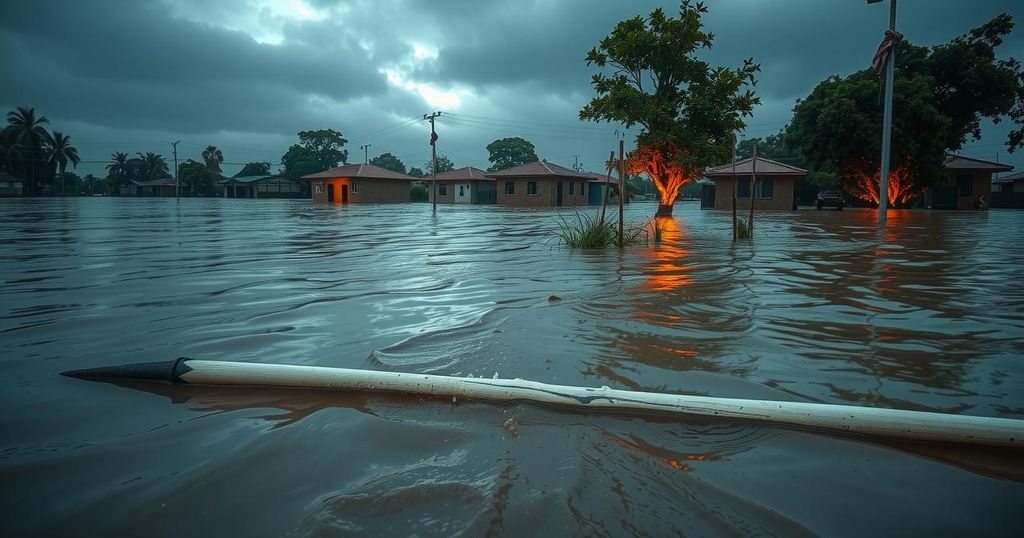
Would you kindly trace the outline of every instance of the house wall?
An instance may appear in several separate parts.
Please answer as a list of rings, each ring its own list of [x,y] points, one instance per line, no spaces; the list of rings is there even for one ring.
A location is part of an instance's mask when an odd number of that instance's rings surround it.
[[[341,185],[349,185],[349,203],[406,203],[410,201],[410,183],[402,180],[392,179],[372,179],[362,178],[353,180],[349,178],[334,178],[323,180],[311,180],[312,201],[326,203],[328,194],[328,185],[334,185],[335,191],[335,203],[341,203]],[[356,185],[353,191],[353,181]]]
[[[437,203],[449,204],[454,202],[454,188],[457,182],[455,181],[437,181],[437,191],[438,189]],[[428,201],[433,201],[433,194],[432,184],[429,178],[425,178],[427,179],[426,183],[428,191]],[[442,186],[445,186],[445,194],[439,194],[442,190]]]
[[[446,194],[439,194],[437,199],[438,203],[456,203],[456,195],[459,184],[468,185],[470,193],[467,199],[457,203],[481,203],[479,193],[488,192],[493,189],[494,181],[468,180],[446,180],[437,182],[439,192],[442,184],[447,185]],[[433,193],[430,187],[430,180],[427,181],[428,197],[428,201],[431,201]]]
[[[556,207],[557,191],[557,184],[560,180],[563,186],[562,207],[584,206],[588,205],[586,181],[579,179],[572,180],[575,184],[573,194],[569,194],[569,180],[546,177],[527,178],[506,179],[500,178],[496,180],[497,198],[497,205],[519,207]],[[515,182],[515,195],[506,194],[505,186],[508,181]],[[537,194],[527,194],[527,186],[529,182],[537,182]]]
[[[956,188],[956,210],[977,209],[977,202],[979,197],[983,197],[987,204],[991,204],[992,196],[991,173],[984,171],[956,171],[952,176],[954,188]],[[958,177],[964,175],[971,175],[971,191],[967,196],[960,192],[958,182]]]
[[[794,194],[796,178],[792,176],[773,176],[773,192],[771,198],[757,198],[755,204],[755,210],[793,210]],[[718,210],[732,210],[733,177],[727,177],[713,178],[715,185],[715,203],[714,208]],[[737,198],[736,208],[750,210],[750,197]],[[758,177],[759,182],[765,177]]]

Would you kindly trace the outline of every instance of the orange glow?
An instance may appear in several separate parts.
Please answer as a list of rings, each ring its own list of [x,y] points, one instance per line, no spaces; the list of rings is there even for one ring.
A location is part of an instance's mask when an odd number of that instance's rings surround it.
[[[848,167],[850,174],[854,179],[852,186],[852,194],[864,201],[875,204],[880,204],[880,169],[868,169],[863,165]],[[911,200],[918,193],[916,186],[910,177],[909,167],[905,165],[890,171],[887,192],[887,200],[890,207],[902,206]]]
[[[661,149],[649,147],[640,147],[630,154],[627,171],[634,174],[645,173],[651,178],[659,196],[659,207],[671,207],[678,196],[680,188],[687,183],[699,179],[704,173],[704,168],[687,170],[669,159],[666,152]]]
[[[656,217],[655,223],[661,234],[660,241],[651,249],[643,251],[654,263],[645,270],[649,275],[645,283],[645,287],[653,291],[669,291],[682,288],[692,283],[692,278],[688,273],[691,268],[683,263],[689,253],[683,246],[683,231],[680,227],[678,221],[668,216]]]

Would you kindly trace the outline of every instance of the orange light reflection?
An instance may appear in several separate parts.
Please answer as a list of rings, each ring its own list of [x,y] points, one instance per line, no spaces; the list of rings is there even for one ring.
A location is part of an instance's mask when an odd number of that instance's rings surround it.
[[[691,268],[682,263],[689,253],[683,246],[684,233],[678,221],[671,217],[656,217],[655,224],[660,230],[661,235],[660,240],[655,247],[644,252],[654,263],[647,268],[648,277],[645,283],[645,288],[652,291],[672,291],[689,285],[693,282],[689,273]]]

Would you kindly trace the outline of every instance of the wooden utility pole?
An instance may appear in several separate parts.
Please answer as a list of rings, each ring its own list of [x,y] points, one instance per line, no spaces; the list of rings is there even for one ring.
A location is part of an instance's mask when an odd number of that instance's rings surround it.
[[[611,150],[608,162],[609,164],[606,180],[603,186],[603,200],[600,218],[600,222],[603,223],[605,219],[606,210],[609,194],[609,190],[611,174],[612,171],[610,165],[615,161],[615,151]]]
[[[754,207],[756,191],[756,170],[757,148],[756,139],[753,143],[753,154],[751,162],[752,168],[752,172],[750,186],[750,210],[748,224],[748,231],[750,235],[750,240],[753,240],[753,229]]]
[[[619,214],[618,241],[621,249],[623,245],[624,227],[624,200],[625,196],[624,169],[623,155],[624,151],[624,140],[620,138],[619,143],[619,156],[618,160],[619,176]]]
[[[176,198],[180,198],[180,188],[178,176],[178,169],[177,152],[176,150],[177,144],[181,141],[179,140],[171,144],[174,157],[174,172],[176,192]]]
[[[733,137],[732,158],[732,222],[733,242],[737,240],[737,181],[736,172],[736,148],[737,142],[735,132]]]
[[[432,147],[432,183],[431,187],[432,195],[431,197],[433,202],[432,211],[436,213],[437,202],[436,173],[437,162],[436,155],[436,143],[437,137],[435,129],[435,119],[441,115],[441,112],[437,111],[431,114],[425,114],[423,119],[430,121],[431,127],[431,135],[430,144]]]
[[[372,144],[366,144],[359,147],[364,150],[364,164],[368,164],[368,148],[372,146]]]

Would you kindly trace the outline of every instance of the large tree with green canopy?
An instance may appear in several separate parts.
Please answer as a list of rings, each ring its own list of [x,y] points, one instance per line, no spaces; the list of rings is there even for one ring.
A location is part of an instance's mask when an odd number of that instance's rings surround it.
[[[705,168],[729,158],[733,134],[745,126],[744,119],[760,101],[748,87],[755,85],[755,74],[760,67],[749,58],[738,68],[714,67],[697,56],[713,46],[714,35],[703,30],[702,16],[708,12],[704,3],[682,0],[678,18],[667,17],[660,7],[645,18],[639,16],[620,22],[609,35],[587,54],[586,63],[602,69],[591,78],[596,95],[578,114],[584,120],[617,122],[629,128],[639,124],[641,131],[636,138],[637,149],[630,156],[629,170],[634,173],[645,173],[652,179],[659,194],[658,215],[670,215],[681,186],[702,176]]]
[[[406,168],[404,163],[395,155],[386,152],[377,156],[369,161],[370,164],[403,174],[406,174]]]
[[[495,140],[486,146],[489,155],[488,160],[493,164],[488,170],[493,172],[537,161],[539,160],[534,144],[520,137],[508,137]]]
[[[1024,144],[1024,130],[1020,127],[1024,114],[1024,74],[1015,58],[997,59],[996,50],[1013,28],[1012,17],[1003,14],[947,43],[928,48],[906,43],[899,45],[896,55],[893,113],[892,162],[887,200],[894,206],[905,204],[928,187],[945,177],[943,166],[946,151],[960,149],[968,140],[981,138],[981,121],[986,117],[996,123],[1008,117],[1018,125],[1009,132],[1006,148],[1010,153]],[[797,102],[792,121],[784,133],[787,144],[800,151],[812,169],[836,173],[849,193],[869,202],[878,203],[882,121],[881,81],[872,70],[866,69],[845,77],[832,76],[818,84],[807,98]]]

